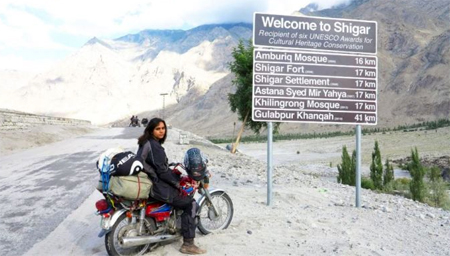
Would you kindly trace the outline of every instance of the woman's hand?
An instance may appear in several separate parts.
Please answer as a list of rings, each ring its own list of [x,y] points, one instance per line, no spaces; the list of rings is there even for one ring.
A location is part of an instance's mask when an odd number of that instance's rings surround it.
[[[188,192],[185,190],[179,185],[178,184],[177,188],[180,196],[184,197],[188,196]]]

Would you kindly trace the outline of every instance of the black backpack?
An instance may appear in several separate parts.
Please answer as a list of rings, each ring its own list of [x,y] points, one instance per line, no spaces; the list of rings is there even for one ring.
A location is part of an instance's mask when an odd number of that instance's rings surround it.
[[[111,159],[109,171],[111,176],[125,176],[136,175],[141,171],[143,170],[143,164],[141,159],[133,153],[130,151],[125,151],[127,152],[122,152],[115,155]]]

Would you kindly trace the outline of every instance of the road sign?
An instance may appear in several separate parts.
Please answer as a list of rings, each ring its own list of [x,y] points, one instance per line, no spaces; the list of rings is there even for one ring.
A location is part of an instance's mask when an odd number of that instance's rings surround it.
[[[253,85],[253,106],[252,117],[254,121],[298,122],[356,124],[366,124],[375,125],[377,121],[377,57],[373,56],[349,55],[330,53],[273,50],[261,49],[254,49]]]
[[[353,53],[377,54],[377,42],[376,38],[377,32],[377,23],[372,21],[341,19],[336,19],[317,17],[277,15],[271,14],[255,13],[254,18],[253,41],[255,46],[268,47],[275,47],[301,49],[311,50],[334,51]]]
[[[253,78],[252,117],[253,121],[266,121],[268,129],[268,205],[271,205],[272,169],[272,121],[283,122],[331,123],[342,124],[356,124],[357,129],[356,186],[356,204],[359,208],[360,170],[360,146],[361,124],[368,124],[375,125],[377,121],[377,58],[372,55],[377,53],[377,22],[369,21],[298,16],[286,16],[270,14],[255,13],[253,25],[253,43],[255,47],[253,61]],[[272,48],[283,48],[302,49],[307,52],[299,52],[277,51]],[[343,55],[317,52],[340,52],[359,55]]]

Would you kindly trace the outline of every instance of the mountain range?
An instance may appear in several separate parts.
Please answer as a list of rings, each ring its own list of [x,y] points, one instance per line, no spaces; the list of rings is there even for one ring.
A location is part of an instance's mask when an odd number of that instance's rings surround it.
[[[314,15],[321,16],[371,20],[378,21],[379,89],[378,106],[380,125],[385,126],[426,121],[432,121],[437,119],[450,117],[450,75],[448,71],[450,66],[450,3],[446,0],[429,1],[411,0],[398,0],[394,1],[384,0],[356,0],[347,6],[341,6],[326,10],[316,11]]]
[[[347,5],[342,5],[320,11],[315,3],[298,10],[295,14],[340,18],[371,20],[377,21],[378,25],[378,123],[376,127],[390,127],[427,121],[434,121],[441,118],[450,119],[450,14],[448,1],[442,0],[427,2],[420,1],[356,0]],[[235,114],[230,111],[227,101],[227,94],[234,91],[231,82],[233,77],[232,73],[212,85],[209,92],[201,97],[193,97],[183,105],[171,106],[165,110],[168,121],[175,126],[212,137],[224,137],[233,136],[240,125]],[[313,124],[307,123],[297,124],[285,123],[280,126],[280,133],[291,133],[318,132],[353,129],[353,126],[345,125]],[[161,111],[152,111],[141,114],[145,116],[161,115]],[[116,123],[122,125],[125,121]]]
[[[244,23],[204,25],[190,30],[145,30],[137,34],[129,34],[113,40],[91,39],[77,52],[48,72],[37,75],[15,90],[10,90],[7,97],[0,95],[0,108],[9,108],[29,112],[91,120],[95,124],[127,125],[132,114],[142,117],[163,116],[174,126],[208,136],[232,136],[240,126],[237,116],[229,110],[227,95],[234,90],[232,83],[233,76],[228,69],[228,63],[232,61],[231,52],[240,39],[249,40],[252,34],[252,25]],[[378,127],[389,127],[450,117],[450,13],[448,0],[423,1],[415,0],[354,0],[350,4],[337,6],[330,9],[320,10],[313,4],[298,10],[293,14],[378,21]],[[303,132],[353,129],[350,125],[290,124],[281,125],[280,132]],[[19,104],[25,100],[28,104]]]
[[[202,94],[206,92],[213,83],[228,74],[227,63],[231,60],[230,53],[241,37],[247,39],[251,37],[251,24],[236,23],[199,26],[190,30],[146,30],[136,34],[131,34],[112,40],[93,38],[76,52],[52,69],[16,84],[17,86],[0,85],[0,90],[8,92],[0,95],[0,108],[11,109],[40,114],[90,120],[95,124],[106,124],[142,111],[161,108],[163,101],[168,105],[177,103],[193,88]],[[167,93],[167,97],[160,97],[162,93]],[[3,72],[7,77],[10,72]]]

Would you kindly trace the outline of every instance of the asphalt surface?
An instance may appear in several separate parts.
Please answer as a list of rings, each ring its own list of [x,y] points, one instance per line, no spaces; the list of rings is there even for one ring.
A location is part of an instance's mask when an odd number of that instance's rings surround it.
[[[137,147],[137,138],[142,134],[143,128],[136,128],[130,127],[105,129],[95,133],[15,153],[0,158],[0,255],[5,256],[22,255],[36,243],[43,239],[55,229],[70,213],[78,208],[92,192],[98,181],[99,176],[95,166],[98,156],[108,148],[119,146],[136,153]]]

